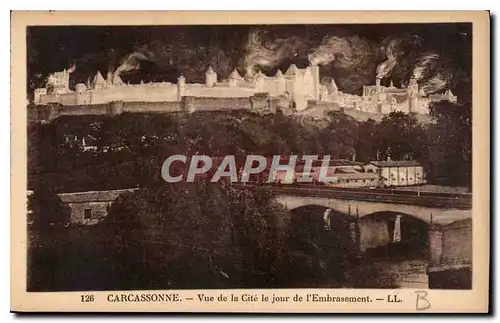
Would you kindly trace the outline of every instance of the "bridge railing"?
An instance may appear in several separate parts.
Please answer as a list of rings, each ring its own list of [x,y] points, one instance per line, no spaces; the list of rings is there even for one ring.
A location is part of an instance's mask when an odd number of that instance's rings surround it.
[[[285,194],[299,196],[313,196],[325,198],[333,198],[351,200],[358,200],[375,202],[416,205],[423,206],[446,208],[469,209],[472,207],[472,196],[461,194],[443,194],[435,193],[422,195],[408,194],[408,191],[399,191],[355,189],[333,188],[322,186],[315,186],[311,185],[307,186],[287,185],[261,185],[276,193],[281,194]],[[247,183],[247,185],[235,184],[234,187],[241,189],[250,189],[258,186]]]

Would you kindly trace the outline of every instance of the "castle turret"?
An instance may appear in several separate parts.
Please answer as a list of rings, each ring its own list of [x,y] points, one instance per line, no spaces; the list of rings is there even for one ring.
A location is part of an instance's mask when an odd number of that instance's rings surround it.
[[[42,99],[46,94],[47,96],[47,89],[45,88],[37,88],[39,89],[35,89],[34,94],[34,101],[37,105],[38,104],[42,103]]]
[[[288,80],[289,78],[290,85],[287,89],[291,96],[292,100],[296,100],[295,99],[297,95],[297,88],[295,87],[299,86],[298,82],[298,69],[296,65],[292,64],[285,73],[285,74]]]
[[[69,91],[69,82],[70,74],[74,71],[72,70],[65,70],[65,76],[64,74],[65,79],[64,81],[64,85],[67,91],[68,89]]]
[[[78,83],[75,88],[75,92],[78,94],[81,94],[86,92],[87,90],[87,88],[85,84],[83,83]]]
[[[416,79],[412,77],[409,82],[408,87],[408,91],[415,92],[413,93],[418,93],[418,84]]]
[[[285,73],[286,75],[291,76],[297,75],[298,68],[297,67],[295,64],[292,64]]]
[[[313,99],[315,100],[319,100],[320,87],[320,83],[319,66],[317,65],[311,65],[311,70],[313,81]]]
[[[228,78],[230,88],[231,87],[237,87],[238,83],[244,79],[239,75],[239,74],[235,68],[233,71],[234,72],[231,72]]]
[[[376,79],[376,92],[378,95],[381,91],[381,87],[380,84],[381,80],[378,76]]]
[[[286,81],[284,76],[282,72],[278,69],[277,73],[275,74],[275,78],[278,84],[278,93],[281,94],[285,93],[286,91]]]
[[[330,98],[334,101],[336,101],[338,97],[338,88],[333,78],[332,78],[329,86]]]
[[[255,74],[253,81],[255,85],[256,92],[264,92],[264,79],[265,75],[260,71],[257,71],[259,72]]]
[[[320,96],[319,100],[322,101],[334,101],[332,100],[331,100],[329,94],[327,86],[323,85],[320,85]]]
[[[98,70],[92,82],[92,87],[95,89],[101,89],[106,87],[107,85],[107,83],[100,72]]]
[[[87,86],[83,83],[78,83],[75,87],[75,103],[78,105],[86,104],[90,103],[89,100],[90,97],[88,96],[87,91]]]
[[[115,85],[119,86],[124,85],[124,83],[120,76],[118,74],[114,74],[111,76],[113,79],[112,84]]]
[[[179,102],[181,101],[183,96],[185,96],[185,77],[181,75],[181,76],[178,77],[178,81],[177,84],[178,88],[177,95],[177,99]]]
[[[456,103],[457,101],[457,96],[454,95],[450,89],[449,88],[447,92],[446,93],[448,98],[448,102],[449,101],[453,103]]]
[[[107,75],[106,82],[107,80],[108,85],[113,85],[114,83],[114,73],[110,70],[108,70]]]
[[[390,112],[394,112],[396,111],[397,101],[395,98],[396,97],[391,96],[390,101]]]
[[[407,89],[409,104],[408,109],[408,113],[414,112],[418,111],[418,93],[419,89],[418,88],[418,84],[416,79],[412,77],[409,82],[408,87],[408,91]]]
[[[206,78],[206,86],[209,87],[214,87],[217,82],[217,75],[215,71],[213,70],[211,66],[209,66],[205,74]]]
[[[47,85],[48,88],[51,89],[50,94],[54,93],[55,94],[67,93],[70,92],[69,87],[69,78],[71,71],[68,72],[65,68],[65,70],[51,74],[48,78]]]

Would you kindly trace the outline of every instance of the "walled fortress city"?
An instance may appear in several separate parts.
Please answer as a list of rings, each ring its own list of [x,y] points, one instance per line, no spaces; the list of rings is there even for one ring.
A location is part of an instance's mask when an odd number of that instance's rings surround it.
[[[37,88],[34,93],[34,105],[53,107],[46,113],[40,112],[33,118],[52,119],[60,115],[111,114],[125,112],[156,112],[193,111],[244,109],[262,110],[274,112],[278,109],[288,114],[322,116],[326,111],[339,110],[364,114],[382,116],[395,111],[428,115],[430,103],[444,100],[456,103],[457,98],[451,91],[427,96],[420,90],[416,78],[410,78],[408,85],[400,88],[395,87],[392,82],[390,86],[381,86],[381,78],[377,77],[374,84],[363,86],[362,96],[344,93],[338,89],[333,78],[329,84],[321,84],[319,66],[312,64],[304,69],[292,64],[284,73],[280,70],[273,76],[267,76],[260,71],[249,77],[242,77],[236,69],[224,80],[220,80],[216,72],[209,66],[206,72],[204,84],[188,83],[182,75],[178,77],[177,84],[162,82],[131,84],[124,83],[118,73],[108,72],[106,80],[99,70],[90,82],[77,84],[74,91],[69,88],[69,78],[72,70],[64,70],[50,75],[45,88]]]

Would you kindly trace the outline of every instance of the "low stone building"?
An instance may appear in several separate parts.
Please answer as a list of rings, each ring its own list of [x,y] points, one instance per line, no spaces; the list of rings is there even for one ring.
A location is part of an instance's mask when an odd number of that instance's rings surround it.
[[[107,208],[122,194],[134,191],[136,189],[123,189],[119,190],[91,191],[84,192],[64,193],[58,194],[58,196],[62,202],[66,204],[70,207],[71,215],[71,222],[74,223],[86,225],[92,225],[97,223],[107,216]]]
[[[375,173],[379,175],[383,178],[385,185],[390,186],[396,186],[417,185],[426,183],[426,178],[424,168],[422,164],[415,160],[399,161],[388,160],[386,161],[372,161],[364,166],[365,172],[370,173]]]

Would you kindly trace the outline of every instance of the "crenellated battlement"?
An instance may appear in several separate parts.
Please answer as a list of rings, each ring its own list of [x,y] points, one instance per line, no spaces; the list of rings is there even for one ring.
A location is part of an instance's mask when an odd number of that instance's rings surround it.
[[[275,76],[268,76],[260,72],[250,79],[246,79],[240,75],[236,69],[225,79],[219,81],[219,75],[210,67],[205,71],[205,84],[195,83],[187,83],[183,76],[179,77],[177,84],[166,82],[155,82],[135,84],[124,83],[118,75],[111,73],[106,78],[98,71],[89,84],[78,83],[74,91],[69,89],[69,73],[65,71],[55,73],[49,77],[46,88],[35,89],[34,104],[39,105],[44,105],[52,103],[58,103],[64,106],[79,105],[89,105],[102,104],[113,101],[136,102],[140,101],[153,102],[180,102],[184,96],[215,98],[252,97],[255,93],[266,92],[272,97],[288,96],[295,104],[296,109],[300,110],[308,107],[304,103],[311,99],[318,99],[319,95],[315,91],[320,88],[319,81],[319,72],[317,66],[310,66],[304,69],[300,69],[293,65],[284,73],[278,71]]]
[[[260,71],[251,77],[244,78],[235,68],[226,79],[220,79],[218,74],[210,67],[205,72],[205,83],[189,83],[183,75],[179,76],[177,83],[163,82],[154,82],[135,84],[127,84],[115,73],[108,73],[106,80],[99,71],[88,84],[78,83],[74,91],[69,89],[69,71],[56,72],[49,77],[45,88],[35,89],[34,101],[35,105],[58,104],[62,106],[89,106],[106,104],[112,102],[129,102],[174,103],[181,104],[184,97],[205,99],[209,98],[218,99],[225,104],[233,101],[225,99],[250,99],[259,93],[267,93],[269,99],[284,105],[280,108],[298,112],[309,109],[315,109],[315,105],[330,106],[370,113],[385,114],[395,111],[412,112],[420,114],[428,114],[430,102],[444,100],[456,103],[457,97],[449,90],[443,94],[436,94],[428,96],[419,91],[419,86],[416,79],[411,79],[406,87],[396,88],[391,81],[391,86],[381,86],[379,77],[375,81],[375,85],[365,85],[361,96],[341,92],[333,79],[329,84],[320,84],[320,74],[318,65],[311,65],[305,68],[299,68],[293,63],[284,73],[279,69],[274,76],[266,75]],[[222,105],[216,104],[218,110]]]

